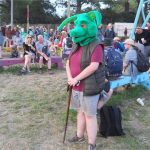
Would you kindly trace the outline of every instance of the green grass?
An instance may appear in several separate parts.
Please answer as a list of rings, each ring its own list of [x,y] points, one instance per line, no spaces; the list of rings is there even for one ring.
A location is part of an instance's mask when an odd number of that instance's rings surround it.
[[[134,87],[131,87],[128,89],[118,93],[116,95],[112,95],[111,99],[108,101],[107,105],[121,105],[125,103],[125,101],[127,101],[132,100],[141,96],[142,95],[144,95],[149,92],[149,91],[142,86],[138,86]]]
[[[35,149],[39,149],[42,144],[45,146],[46,144],[51,143],[48,148],[51,149],[63,150],[64,149],[72,150],[81,149],[87,149],[87,143],[80,145],[70,145],[66,142],[63,146],[62,141],[66,117],[68,94],[66,91],[66,76],[65,71],[55,70],[54,68],[55,75],[51,76],[45,73],[41,75],[37,74],[36,71],[38,72],[38,68],[32,68],[34,75],[20,76],[12,75],[12,74],[17,72],[20,66],[14,66],[13,70],[6,69],[0,76],[0,92],[1,90],[0,97],[0,137],[4,136],[3,141],[5,142],[0,142],[0,147],[4,145],[6,146],[13,138],[14,145],[17,147],[17,139],[19,141],[23,139],[26,141],[29,146],[29,150]],[[121,106],[122,116],[123,120],[122,124],[126,136],[120,137],[109,137],[106,139],[101,137],[97,137],[97,149],[110,150],[146,150],[150,149],[150,143],[149,139],[150,135],[150,122],[149,118],[150,114],[150,104],[148,100],[150,96],[149,92],[144,88],[140,86],[136,86],[123,91],[113,95],[109,102],[106,104],[111,105],[117,105]],[[67,131],[66,139],[72,137],[76,130],[76,111],[70,109],[70,113]],[[136,101],[136,97],[144,97],[146,98],[144,107],[140,106]],[[53,148],[49,147],[54,144]],[[3,149],[8,149],[4,147]]]
[[[137,98],[141,96],[141,92],[143,96],[144,95],[149,92],[150,91],[148,91],[144,88],[141,86],[137,86],[135,87],[131,87],[127,90],[125,90],[114,95],[113,94],[111,98],[108,102],[107,105],[123,105],[129,101],[131,102],[131,101],[136,99]],[[76,112],[73,110],[71,110],[70,113],[70,119],[74,122],[76,118]],[[124,117],[125,119],[129,118],[130,114],[131,114],[131,110],[130,110],[125,113],[125,117]]]
[[[20,65],[13,65],[15,66],[10,66],[4,69],[3,67],[0,67],[0,74],[9,74],[18,75],[21,70],[22,66]],[[34,73],[38,73],[39,71],[39,66],[36,64],[31,66],[31,71]],[[42,69],[43,73],[46,72],[47,72],[47,67],[45,64]],[[52,68],[53,70],[56,69],[56,65],[52,65]]]

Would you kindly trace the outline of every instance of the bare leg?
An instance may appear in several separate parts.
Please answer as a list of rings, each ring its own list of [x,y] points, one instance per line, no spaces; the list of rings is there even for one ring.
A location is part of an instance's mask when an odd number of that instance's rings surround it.
[[[84,134],[86,127],[86,122],[84,113],[79,109],[77,115],[77,137],[81,138],[85,135]]]
[[[49,71],[51,68],[51,58],[50,57],[47,64],[48,66]]]
[[[28,61],[28,55],[23,56],[25,57],[24,67],[26,70],[28,63],[29,59]]]
[[[97,131],[97,119],[96,115],[94,116],[89,116],[85,115],[86,121],[86,126],[88,138],[88,143],[94,145],[95,145],[96,141]]]
[[[106,103],[110,98],[113,92],[113,88],[112,90],[111,88],[107,94],[107,99],[103,99],[103,97],[98,103],[98,109],[100,109],[105,105],[103,104],[107,104]]]
[[[30,55],[28,55],[28,60],[27,69],[29,73],[30,71],[30,67],[32,56]]]
[[[2,58],[2,46],[0,46],[0,58]]]
[[[43,62],[43,57],[41,55],[39,59],[39,64],[40,68],[42,68]]]

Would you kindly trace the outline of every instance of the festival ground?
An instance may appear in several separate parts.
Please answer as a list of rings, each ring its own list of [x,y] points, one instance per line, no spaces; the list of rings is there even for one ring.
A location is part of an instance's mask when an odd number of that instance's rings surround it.
[[[62,145],[66,112],[67,99],[66,84],[66,74],[65,70],[59,70],[53,69],[55,74],[50,76],[46,71],[41,75],[37,73],[35,68],[31,74],[23,76],[17,76],[17,69],[14,67],[0,72],[0,92],[1,90],[0,99],[0,149],[3,150],[67,150],[87,149],[87,143],[83,144],[76,145],[70,144],[66,141],[66,143]],[[146,150],[150,149],[150,93],[141,87],[134,87],[120,94],[114,95],[110,101],[110,102],[114,103],[118,103],[121,107],[122,112],[123,116],[123,127],[126,135],[122,137],[108,137],[107,139],[100,137],[97,138],[97,149],[110,150]],[[75,134],[76,124],[75,114],[73,111],[70,116],[68,126],[66,139],[71,138]],[[135,100],[139,97],[145,97],[145,106],[143,107],[139,105]]]

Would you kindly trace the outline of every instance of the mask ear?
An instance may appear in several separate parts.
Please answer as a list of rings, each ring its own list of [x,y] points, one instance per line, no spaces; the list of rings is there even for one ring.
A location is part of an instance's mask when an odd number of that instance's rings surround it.
[[[58,31],[62,30],[64,26],[65,26],[69,23],[74,22],[77,18],[78,15],[76,15],[69,17],[70,18],[66,18],[60,25],[59,24]]]
[[[100,12],[96,11],[91,11],[86,14],[90,17],[91,20],[96,20],[97,26],[99,26],[100,25],[102,20],[102,16]]]

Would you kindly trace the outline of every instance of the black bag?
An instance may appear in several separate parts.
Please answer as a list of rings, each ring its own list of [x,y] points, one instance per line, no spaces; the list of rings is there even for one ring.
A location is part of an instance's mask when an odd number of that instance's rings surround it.
[[[100,113],[100,120],[99,131],[101,135],[105,137],[112,136],[118,136],[125,135],[125,133],[123,131],[121,122],[122,120],[120,108],[115,106],[105,106],[100,109],[98,113]]]
[[[68,48],[72,48],[73,42],[71,38],[72,37],[67,37],[66,40],[66,45]]]
[[[19,54],[17,50],[17,46],[15,45],[12,47],[11,58],[16,58],[20,55]]]
[[[47,54],[48,50],[48,46],[43,46],[42,51],[44,54]]]
[[[18,52],[17,51],[13,51],[11,54],[11,58],[18,58],[19,56]]]
[[[149,62],[141,51],[142,50],[136,49],[137,55],[137,64],[135,64],[139,72],[145,72],[149,70],[150,64]]]

